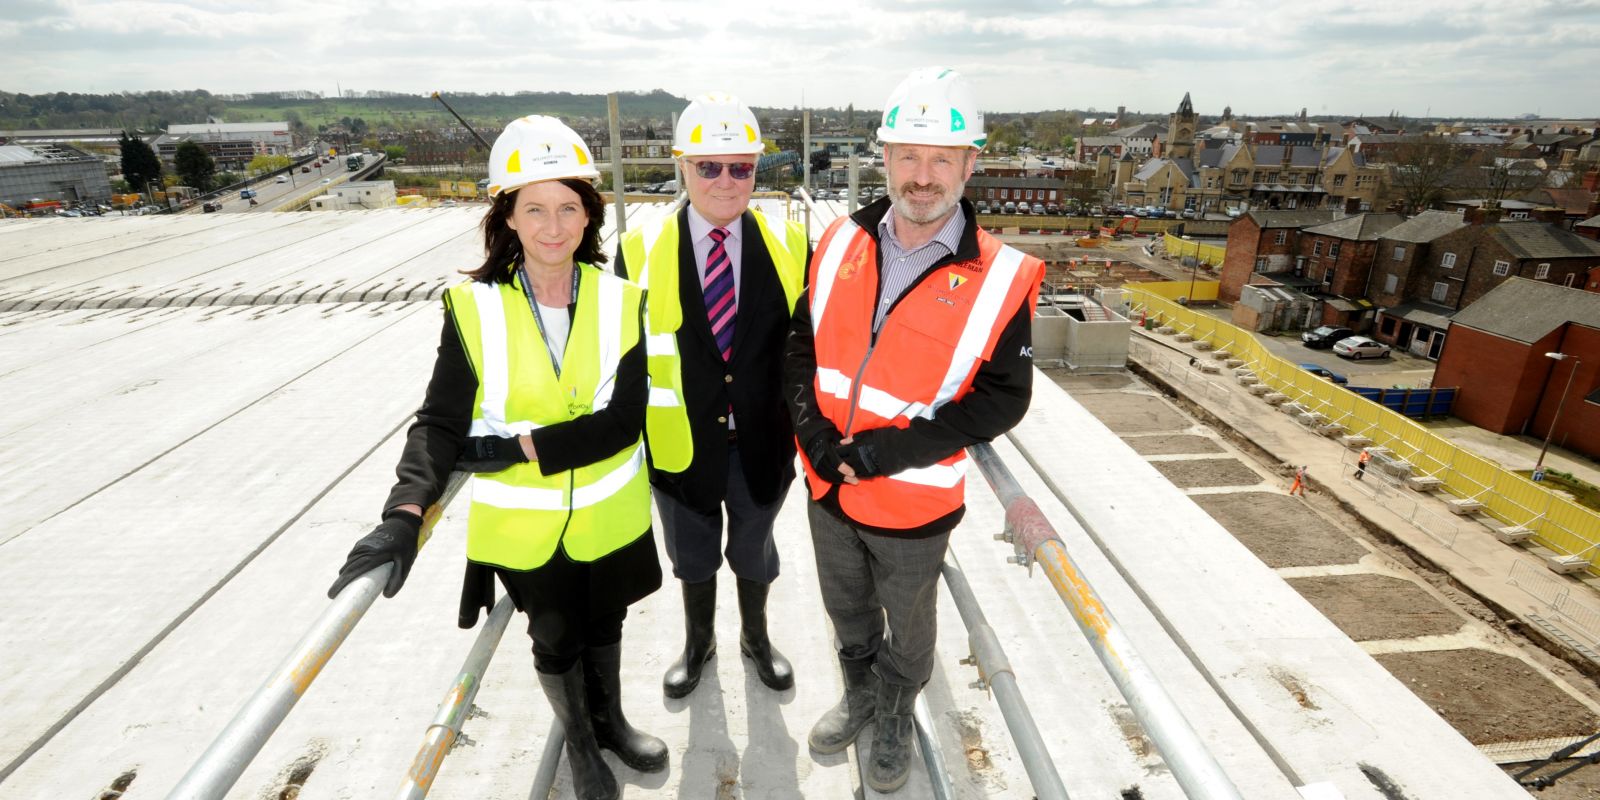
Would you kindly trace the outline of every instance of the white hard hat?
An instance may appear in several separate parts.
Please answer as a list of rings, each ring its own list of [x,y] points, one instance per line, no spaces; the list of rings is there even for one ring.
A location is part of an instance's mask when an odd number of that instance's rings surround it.
[[[696,97],[679,116],[674,133],[673,152],[675,156],[728,155],[758,154],[764,151],[759,125],[753,113],[737,97],[721,92],[712,92]]]
[[[879,142],[981,148],[987,143],[982,112],[977,107],[965,80],[956,70],[940,67],[930,67],[915,70],[894,89],[886,102],[882,123],[877,132]]]
[[[556,118],[542,115],[530,115],[512,121],[494,142],[488,164],[489,181],[488,192],[493,197],[535,182],[567,178],[594,180],[599,178],[590,150],[574,131]]]

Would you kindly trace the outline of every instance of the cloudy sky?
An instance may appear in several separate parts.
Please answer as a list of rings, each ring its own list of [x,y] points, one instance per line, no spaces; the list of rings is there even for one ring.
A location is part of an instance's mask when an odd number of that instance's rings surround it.
[[[935,64],[954,66],[973,78],[983,107],[991,111],[1079,108],[1169,111],[1189,90],[1201,115],[1215,115],[1227,104],[1238,114],[1385,114],[1394,108],[1408,115],[1600,117],[1600,0],[1326,0],[1292,3],[1233,0],[813,0],[801,2],[599,0],[554,2],[447,0],[328,3],[321,0],[278,0],[269,4],[219,0],[0,0],[0,89],[16,92],[100,92],[202,88],[215,92],[374,89],[408,92],[666,90],[682,97],[721,87],[755,104],[880,107],[887,92],[910,68]]]

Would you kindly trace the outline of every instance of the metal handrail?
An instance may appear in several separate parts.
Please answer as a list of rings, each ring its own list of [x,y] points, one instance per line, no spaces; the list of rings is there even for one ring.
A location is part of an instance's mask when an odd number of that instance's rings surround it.
[[[924,694],[919,693],[913,704],[913,723],[922,756],[929,776],[931,794],[934,800],[953,800],[954,792],[944,755],[936,735],[932,720]]]
[[[982,442],[967,449],[1006,510],[1006,532],[1001,536],[1012,543],[1017,554],[1010,560],[1029,567],[1039,563],[1148,737],[1156,746],[1185,794],[1193,800],[1243,800],[1241,795],[1141,655],[1073,561],[1060,538],[1037,504],[1029,498],[991,445]],[[1079,515],[1079,523],[1090,527]]]
[[[484,627],[479,633],[455,681],[447,693],[425,735],[424,741],[407,772],[405,780],[395,797],[399,800],[419,800],[427,796],[444,758],[456,742],[469,715],[484,675],[514,611],[510,595],[501,597],[492,610]]]
[[[1033,787],[1036,800],[1068,800],[1068,794],[1018,685],[1014,671],[994,630],[989,626],[954,552],[950,550],[942,567],[945,584],[969,633],[970,657],[961,662],[977,667],[980,680],[972,686],[992,691]]]
[[[289,654],[237,713],[169,794],[167,800],[210,800],[223,797],[259,752],[381,592],[393,567],[386,563],[356,578],[331,602]],[[441,498],[425,511],[418,546],[426,542],[446,506],[466,483],[469,473],[454,472],[450,477]]]

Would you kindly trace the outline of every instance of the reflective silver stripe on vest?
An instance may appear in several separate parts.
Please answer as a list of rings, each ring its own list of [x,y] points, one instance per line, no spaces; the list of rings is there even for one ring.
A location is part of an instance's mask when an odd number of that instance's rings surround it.
[[[597,384],[591,407],[592,412],[607,407],[614,391],[621,354],[621,332],[625,285],[622,279],[611,279],[601,275],[594,282],[599,291],[598,304],[599,330],[599,358]]]
[[[510,485],[479,475],[472,478],[472,502],[506,509],[544,511],[564,511],[568,509],[561,490]],[[604,501],[626,486],[644,467],[644,449],[642,443],[634,446],[634,451],[628,460],[594,482],[573,491],[570,509],[583,508]]]
[[[469,432],[469,436],[486,436],[491,435],[509,437],[529,433],[545,426],[534,422],[525,420],[509,423],[491,422],[485,419],[473,419]]]
[[[858,406],[882,418],[891,419],[902,416],[909,418],[919,417],[932,418],[932,408],[917,401],[907,401],[870,386],[863,386],[858,401]],[[852,384],[851,378],[835,368],[819,367],[817,373],[817,383],[819,390],[841,400],[849,400]]]
[[[860,228],[851,219],[847,218],[831,239],[829,247],[822,255],[812,293],[811,314],[814,333],[818,330],[841,262]]]
[[[502,430],[506,428],[505,413],[509,382],[508,336],[501,293],[494,285],[474,280],[471,286],[479,318],[482,399],[480,409],[481,418],[489,430]]]
[[[640,287],[649,290],[649,265],[651,256],[658,240],[665,230],[667,224],[676,224],[676,212],[655,223],[643,226],[641,233],[643,247],[644,263],[637,265],[637,272],[640,277],[636,282]]]
[[[999,316],[1004,309],[1003,304],[1020,268],[1025,254],[1009,246],[1003,246],[988,269],[988,274],[952,355],[952,360],[932,405],[935,410],[952,399],[981,355],[985,343],[996,325],[1000,323]]]
[[[934,465],[927,467],[907,469],[887,476],[891,480],[938,488],[952,488],[958,485],[964,480],[970,460],[963,455],[961,459],[950,465]]]

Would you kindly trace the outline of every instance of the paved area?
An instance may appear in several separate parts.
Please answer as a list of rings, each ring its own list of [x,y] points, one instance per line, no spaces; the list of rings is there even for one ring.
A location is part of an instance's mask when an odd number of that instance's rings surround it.
[[[1459,697],[1432,703],[1476,742],[1486,743],[1485,727],[1507,736],[1521,729],[1528,739],[1520,746],[1507,740],[1486,749],[1504,763],[1541,756],[1578,737],[1575,732],[1596,725],[1595,666],[1582,651],[1593,651],[1600,633],[1589,613],[1600,601],[1582,581],[1553,575],[1534,552],[1498,542],[1485,522],[1451,516],[1439,499],[1399,488],[1381,478],[1353,481],[1353,454],[1334,441],[1311,432],[1220,375],[1206,375],[1189,366],[1192,349],[1151,333],[1136,331],[1135,361],[1156,381],[1187,400],[1186,405],[1245,443],[1257,462],[1276,469],[1270,494],[1196,497],[1219,520],[1234,516],[1250,524],[1230,527],[1248,545],[1354,638],[1365,641],[1370,652],[1434,650],[1463,656],[1434,662],[1399,659],[1384,662],[1432,673],[1431,692],[1459,689]],[[1457,425],[1440,425],[1447,434],[1510,466],[1537,453],[1537,444]],[[1348,517],[1342,533],[1281,526],[1269,533],[1271,522],[1284,519],[1270,508],[1286,502],[1300,504],[1333,522]],[[1399,570],[1411,587],[1380,586],[1369,573],[1374,559],[1406,561],[1418,557],[1417,570]],[[1439,629],[1438,604],[1419,602],[1417,590],[1437,596],[1475,632],[1468,642]],[[1309,464],[1313,490],[1306,501],[1284,497],[1290,464]],[[1413,645],[1374,642],[1374,631],[1407,626],[1407,614],[1416,625]],[[1575,707],[1536,703],[1527,699],[1553,686]],[[1593,469],[1565,455],[1556,462],[1582,476]],[[1486,650],[1522,662],[1513,668],[1482,654]],[[1492,695],[1497,687],[1514,686],[1519,679],[1532,681],[1523,689]],[[1374,552],[1353,559],[1352,544]],[[1559,651],[1566,660],[1552,659],[1540,646]],[[1576,649],[1560,647],[1563,636],[1580,645]],[[1410,609],[1396,620],[1395,603]],[[1541,719],[1544,724],[1527,727],[1529,719]],[[1458,583],[1470,596],[1453,590]],[[1395,571],[1391,563],[1379,573]],[[1344,574],[1362,583],[1339,579]]]

